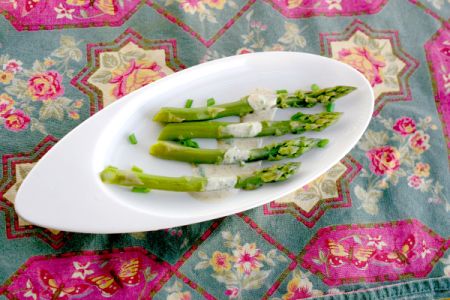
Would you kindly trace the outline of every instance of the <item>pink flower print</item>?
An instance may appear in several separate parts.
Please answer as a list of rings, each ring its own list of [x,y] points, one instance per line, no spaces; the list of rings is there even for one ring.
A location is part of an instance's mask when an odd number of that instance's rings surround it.
[[[133,59],[124,67],[122,67],[113,71],[114,77],[108,82],[112,84],[117,84],[113,90],[113,94],[117,99],[145,85],[163,77],[166,75],[162,70],[161,72],[161,66],[155,62],[141,61],[137,61]]]
[[[431,250],[430,249],[427,245],[425,240],[423,240],[421,244],[418,248],[418,252],[421,258],[424,259],[429,254],[431,254]]]
[[[371,162],[370,167],[371,171],[375,174],[379,176],[387,174],[391,174],[395,171],[399,169],[400,165],[400,155],[396,148],[389,146],[383,146],[381,147],[374,148],[367,152],[366,155]]]
[[[232,287],[228,288],[225,292],[225,295],[229,297],[230,299],[234,299],[238,297],[240,292],[238,288],[236,287]]]
[[[18,60],[11,59],[4,64],[3,65],[3,69],[4,71],[8,71],[14,73],[16,73],[22,70],[22,62]]]
[[[415,189],[419,189],[421,186],[423,182],[423,179],[420,177],[416,175],[412,175],[408,177],[408,185],[413,188]]]
[[[248,275],[254,270],[259,270],[264,265],[259,261],[263,259],[263,255],[260,249],[257,249],[255,243],[248,244],[247,242],[244,246],[239,246],[236,250],[233,250],[233,254],[236,262],[234,266],[239,272]]]
[[[72,263],[76,271],[73,273],[71,277],[74,278],[79,278],[84,280],[86,276],[87,276],[94,273],[94,271],[89,269],[88,269],[90,265],[90,262],[85,263],[87,264],[82,264],[76,261]]]
[[[379,235],[376,237],[368,236],[368,239],[367,246],[372,246],[379,250],[382,250],[384,246],[388,246],[387,245],[382,239],[382,237],[383,236]]]
[[[393,130],[397,132],[402,136],[406,136],[415,132],[416,132],[416,125],[414,120],[408,117],[404,117],[397,119],[393,127]]]
[[[429,149],[430,145],[429,144],[429,140],[430,136],[422,131],[417,131],[415,134],[410,137],[409,142],[410,145],[413,150],[418,154],[420,154],[424,152]]]
[[[374,86],[383,83],[382,70],[386,65],[383,60],[383,57],[372,54],[368,48],[362,47],[355,47],[348,49],[344,48],[338,52],[339,60],[352,66],[364,75],[368,79],[372,86]]]
[[[47,100],[52,100],[60,96],[64,93],[64,88],[62,84],[62,78],[60,74],[56,71],[46,71],[48,72],[38,73],[32,76],[28,81],[28,89],[30,93],[33,100],[38,100],[42,101]]]
[[[4,125],[6,129],[15,132],[23,131],[23,130],[27,129],[30,122],[30,117],[23,112],[23,111],[19,109],[14,109],[16,110],[11,110],[7,112],[7,113],[3,115],[4,121]]]

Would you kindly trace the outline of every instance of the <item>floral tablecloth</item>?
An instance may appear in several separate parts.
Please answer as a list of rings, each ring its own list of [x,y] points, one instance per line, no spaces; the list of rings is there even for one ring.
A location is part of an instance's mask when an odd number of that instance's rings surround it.
[[[0,196],[0,299],[202,299],[296,299],[309,297],[379,299],[436,299],[450,296],[450,254],[446,252],[450,244],[450,176],[449,172],[450,120],[450,0],[55,0],[0,0]],[[62,232],[30,225],[15,214],[14,201],[18,187],[37,161],[69,131],[93,114],[133,90],[186,67],[224,56],[270,50],[303,51],[334,58],[353,66],[367,77],[374,89],[376,98],[375,111],[370,126],[357,146],[323,176],[289,195],[252,210],[224,218],[189,226],[158,231],[116,235],[91,235]]]

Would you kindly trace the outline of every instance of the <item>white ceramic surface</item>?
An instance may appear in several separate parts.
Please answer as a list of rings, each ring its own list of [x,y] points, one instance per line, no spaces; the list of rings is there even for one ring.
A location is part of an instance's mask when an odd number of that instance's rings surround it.
[[[321,175],[348,153],[360,138],[368,125],[373,112],[374,96],[369,82],[356,70],[335,60],[305,53],[279,52],[265,52],[225,58],[199,65],[176,73],[135,91],[97,113],[68,134],[51,149],[30,172],[22,184],[15,200],[15,208],[20,216],[31,223],[45,227],[74,232],[109,233],[132,232],[154,230],[195,223],[236,213],[267,203],[297,189]],[[336,102],[335,110],[345,112],[338,123],[320,133],[307,133],[311,137],[330,138],[327,148],[310,151],[298,159],[302,164],[299,173],[286,182],[267,185],[255,191],[241,191],[226,199],[212,201],[198,200],[185,193],[154,191],[148,194],[131,193],[128,189],[103,184],[97,175],[107,164],[127,169],[135,164],[149,173],[171,176],[191,175],[192,169],[189,164],[158,159],[148,155],[149,146],[155,141],[162,126],[150,120],[161,106],[183,106],[188,98],[195,99],[194,106],[205,106],[206,99],[212,97],[219,103],[236,100],[258,87],[294,90],[299,88],[308,89],[314,83],[324,87],[339,85],[357,86],[357,90]],[[278,110],[275,119],[284,119],[295,113],[296,109]],[[131,145],[126,139],[131,132],[136,134],[139,144]],[[214,147],[216,142],[202,140],[201,146]],[[285,139],[293,136],[266,138],[265,142]],[[323,110],[321,106],[311,109],[301,109],[306,112],[317,112]]]

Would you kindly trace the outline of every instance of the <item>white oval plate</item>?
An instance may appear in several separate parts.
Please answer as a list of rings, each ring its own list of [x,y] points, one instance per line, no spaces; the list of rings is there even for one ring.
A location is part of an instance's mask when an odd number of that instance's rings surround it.
[[[15,207],[18,214],[31,223],[44,227],[67,231],[97,233],[121,233],[154,230],[190,224],[228,215],[256,207],[286,195],[320,176],[347,154],[358,141],[367,127],[373,112],[374,96],[369,82],[357,71],[347,65],[331,59],[304,53],[278,52],[266,52],[225,58],[199,65],[176,73],[135,91],[97,113],[68,134],[51,149],[30,172],[22,184],[15,199]],[[150,120],[161,106],[183,107],[187,98],[195,99],[194,105],[204,105],[207,98],[214,97],[218,103],[236,100],[258,87],[273,89],[308,89],[314,83],[324,87],[339,85],[356,86],[357,90],[337,101],[335,110],[344,113],[339,122],[322,132],[306,134],[313,137],[329,138],[330,142],[325,149],[316,149],[307,153],[298,159],[302,164],[299,173],[282,183],[269,184],[255,191],[240,191],[225,199],[213,201],[198,200],[185,193],[153,191],[148,194],[131,193],[128,189],[102,184],[98,175],[105,166],[112,165],[122,168],[129,168],[134,164],[149,173],[170,176],[192,175],[192,169],[189,164],[158,159],[148,155],[149,146],[156,141],[162,126]],[[297,109],[278,110],[275,120],[287,118],[298,110]],[[136,133],[139,143],[132,146],[126,139],[131,132]],[[321,106],[303,111],[316,112],[323,110]],[[266,138],[264,142],[270,142],[272,138]]]

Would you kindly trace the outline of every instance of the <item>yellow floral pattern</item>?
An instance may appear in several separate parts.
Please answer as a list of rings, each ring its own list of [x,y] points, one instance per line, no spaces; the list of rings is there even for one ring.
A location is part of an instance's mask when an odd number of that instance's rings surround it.
[[[26,176],[31,170],[35,165],[37,163],[19,163],[21,164],[16,164],[15,170],[16,178],[15,184],[10,187],[4,194],[4,198],[8,200],[9,202],[14,204],[16,195],[19,188]],[[18,225],[21,227],[26,226],[31,224],[19,217],[18,218]],[[61,231],[50,229],[49,229],[53,234],[57,234]]]
[[[166,65],[166,59],[164,50],[160,49],[150,50],[145,50],[141,48],[133,42],[130,42],[117,51],[104,52],[100,54],[100,67],[89,77],[88,82],[102,91],[103,95],[104,106],[105,106],[133,91],[139,88],[157,80],[174,72]]]
[[[320,200],[325,199],[334,198],[339,196],[337,184],[337,180],[344,174],[347,169],[345,165],[340,162],[335,165],[328,171],[312,182],[293,192],[279,199],[275,200],[276,203],[294,203],[305,211],[309,212]]]
[[[225,295],[231,298],[237,298],[242,299],[242,292],[245,290],[253,290],[258,289],[263,285],[264,281],[269,275],[271,271],[268,267],[273,267],[279,262],[286,262],[287,260],[283,255],[279,255],[277,250],[273,249],[265,253],[260,249],[256,243],[246,243],[242,244],[241,240],[240,233],[233,234],[228,231],[222,231],[221,234],[224,241],[224,246],[229,249],[229,252],[214,251],[211,256],[201,250],[196,253],[201,260],[195,265],[194,270],[203,270],[211,267],[213,271],[212,277],[219,282],[226,285]]]
[[[215,251],[212,256],[210,260],[210,264],[215,272],[220,272],[229,271],[231,268],[231,262],[230,264],[232,257],[228,253],[224,253],[219,251]]]
[[[365,75],[374,89],[375,97],[377,97],[383,93],[395,92],[399,92],[401,88],[397,75],[402,72],[406,65],[403,61],[398,58],[395,53],[392,45],[390,39],[386,38],[373,38],[361,31],[356,31],[348,40],[342,41],[334,41],[330,42],[332,57],[352,66]]]

